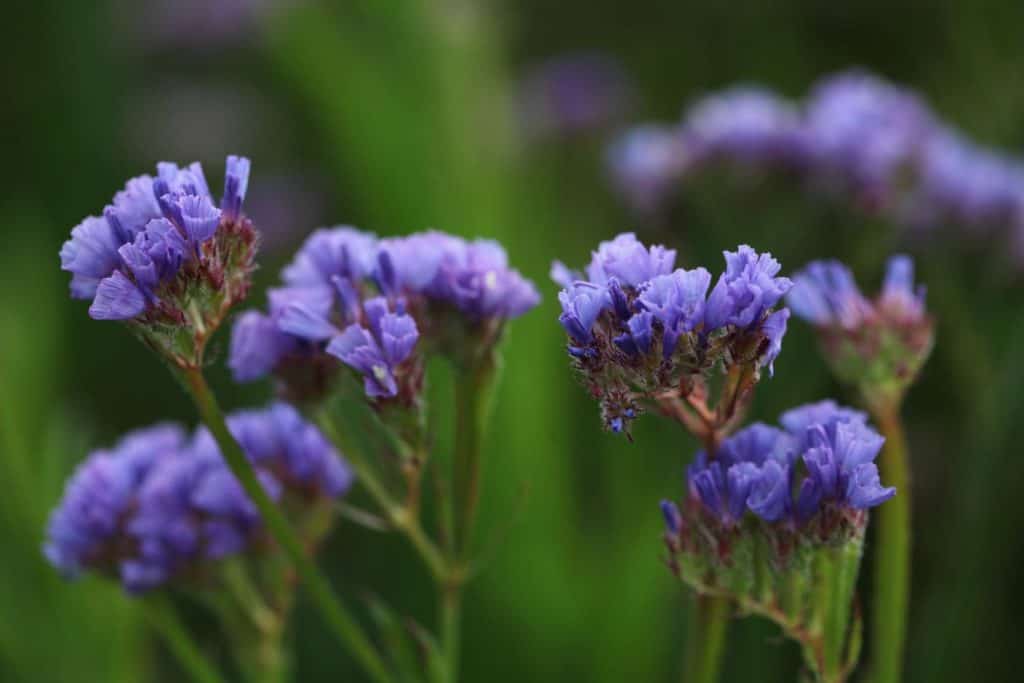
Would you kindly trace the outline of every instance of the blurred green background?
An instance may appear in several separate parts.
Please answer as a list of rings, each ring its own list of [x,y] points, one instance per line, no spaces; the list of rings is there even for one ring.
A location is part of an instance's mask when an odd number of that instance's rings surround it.
[[[922,91],[942,116],[980,141],[1014,151],[1024,145],[1024,4],[1014,1],[983,3],[729,3],[503,2],[486,5],[462,0],[327,3],[262,0],[69,2],[42,0],[5,6],[2,127],[4,158],[0,212],[5,238],[0,260],[0,534],[0,681],[178,681],[184,677],[119,589],[92,579],[65,585],[43,561],[39,551],[46,519],[74,463],[127,429],[170,418],[194,422],[190,405],[165,371],[118,325],[89,321],[84,303],[69,301],[56,253],[71,228],[86,214],[98,213],[127,177],[150,171],[157,160],[203,161],[211,180],[221,178],[225,153],[242,153],[254,160],[248,207],[267,239],[252,305],[307,232],[318,225],[349,223],[386,235],[428,228],[499,238],[544,294],[543,307],[513,324],[506,346],[506,369],[487,455],[483,528],[498,528],[494,561],[467,594],[464,681],[678,681],[688,598],[661,564],[659,498],[680,496],[683,467],[697,446],[675,426],[649,417],[638,422],[633,444],[600,431],[595,407],[569,374],[548,268],[552,257],[579,265],[597,241],[633,227],[680,250],[682,264],[720,268],[720,251],[742,241],[773,252],[790,271],[819,256],[843,256],[870,290],[892,249],[914,252],[939,324],[937,349],[906,406],[914,470],[914,581],[906,681],[1010,680],[1019,676],[1013,649],[1024,627],[1023,505],[1024,466],[1015,438],[1024,413],[1018,390],[1024,383],[1024,283],[1002,244],[963,243],[950,234],[925,244],[909,241],[895,228],[779,188],[742,189],[720,180],[689,189],[685,210],[641,226],[617,202],[606,180],[602,157],[615,125],[576,134],[526,134],[517,116],[521,82],[545,59],[568,52],[598,52],[618,61],[632,84],[629,108],[618,121],[673,120],[692,97],[739,81],[758,82],[798,97],[821,75],[857,64]],[[423,571],[401,541],[341,526],[322,558],[338,588],[350,599],[370,589],[431,624],[431,590]],[[793,323],[773,379],[760,385],[752,416],[771,420],[786,407],[828,396],[849,399],[829,378],[806,327]],[[748,618],[729,631],[724,681],[793,681],[799,656],[768,623]],[[297,681],[360,680],[319,627],[319,614],[300,603],[293,630]],[[211,373],[227,408],[258,404],[269,396],[269,386],[233,387],[223,367],[226,330]],[[190,619],[216,650],[216,626],[195,613]]]

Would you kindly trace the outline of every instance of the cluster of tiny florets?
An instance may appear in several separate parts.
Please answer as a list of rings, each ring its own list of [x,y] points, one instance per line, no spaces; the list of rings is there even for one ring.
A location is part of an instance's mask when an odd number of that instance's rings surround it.
[[[293,397],[315,395],[326,387],[338,360],[362,375],[366,395],[374,400],[391,399],[410,401],[418,394],[422,381],[422,345],[424,341],[443,352],[454,352],[467,337],[494,344],[506,320],[521,315],[540,302],[535,286],[508,265],[506,253],[496,242],[485,240],[470,241],[433,231],[387,240],[346,226],[315,231],[282,273],[284,286],[270,290],[268,313],[246,312],[234,326],[229,363],[237,380],[246,382],[273,373],[280,377]]]
[[[267,539],[257,510],[226,465],[211,435],[203,427],[190,436],[177,425],[165,424],[135,431],[122,438],[113,448],[95,451],[80,465],[67,484],[62,501],[51,515],[44,551],[51,563],[69,577],[89,570],[116,577],[130,593],[149,590],[173,581],[203,586],[222,559],[265,546]],[[292,407],[279,403],[265,410],[240,412],[228,417],[228,428],[241,445],[269,496],[282,503],[287,497],[290,509],[307,510],[345,494],[353,480],[350,470],[316,428],[304,421]]]
[[[256,232],[241,210],[248,183],[250,164],[247,158],[230,156],[227,160],[225,187],[219,208],[215,204],[199,162],[183,168],[171,163],[158,163],[156,177],[145,175],[131,179],[104,210],[102,217],[90,216],[74,229],[60,251],[61,267],[72,274],[70,289],[73,297],[92,300],[89,313],[94,319],[128,321],[153,334],[148,340],[181,364],[197,364],[205,341],[233,305],[246,298],[256,250]],[[195,342],[182,348],[173,339],[182,328],[190,331]],[[161,331],[169,341],[162,342]]]
[[[565,288],[558,294],[562,309],[559,320],[569,337],[567,350],[590,393],[601,402],[604,424],[613,431],[623,431],[645,404],[667,390],[687,394],[694,378],[702,377],[715,367],[749,366],[755,374],[765,367],[771,370],[785,333],[789,310],[772,310],[792,285],[787,278],[778,276],[780,264],[768,254],[759,254],[744,244],[735,252],[725,252],[726,269],[708,294],[712,276],[704,267],[687,270],[675,267],[676,252],[661,246],[645,247],[631,232],[599,245],[584,273],[575,273],[556,261],[551,277]]]
[[[740,86],[706,96],[692,105],[679,125],[658,127],[646,125],[629,132],[610,149],[609,162],[613,180],[625,198],[640,212],[654,211],[688,181],[711,167],[725,166],[749,174],[778,174],[803,180],[812,191],[847,198],[858,208],[882,215],[914,229],[953,223],[974,228],[1007,227],[1017,230],[1018,245],[1024,243],[1024,164],[977,145],[943,123],[917,94],[859,70],[831,75],[814,86],[802,107],[764,88]]]
[[[825,400],[786,412],[780,417],[781,429],[756,422],[726,439],[713,454],[702,450],[687,470],[687,496],[681,507],[667,501],[661,504],[666,523],[666,542],[676,563],[683,554],[727,563],[738,536],[753,533],[763,536],[776,551],[776,560],[783,562],[798,542],[835,543],[863,532],[866,521],[865,511],[895,496],[895,489],[882,486],[874,460],[885,440],[868,425],[866,415]]]
[[[859,386],[869,401],[892,401],[902,394],[915,378],[930,353],[933,342],[933,318],[926,312],[924,287],[914,285],[914,265],[910,257],[900,255],[890,258],[881,292],[871,301],[862,295],[849,268],[835,260],[813,262],[794,275],[794,286],[787,296],[787,304],[795,314],[811,323],[817,331],[826,357],[839,379]]]

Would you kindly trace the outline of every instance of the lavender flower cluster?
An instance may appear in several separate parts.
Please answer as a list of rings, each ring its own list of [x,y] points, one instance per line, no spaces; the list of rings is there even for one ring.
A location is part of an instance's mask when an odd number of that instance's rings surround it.
[[[134,320],[182,325],[186,318],[186,300],[195,293],[188,290],[202,284],[223,298],[219,313],[246,295],[255,249],[255,232],[241,211],[249,179],[250,161],[243,157],[228,156],[223,197],[219,208],[215,205],[201,166],[197,161],[184,168],[166,162],[158,164],[156,177],[144,175],[131,179],[104,210],[102,217],[89,216],[73,230],[60,252],[62,270],[72,273],[71,293],[74,298],[93,300],[88,314],[99,320]]]
[[[1024,236],[1024,164],[974,144],[942,122],[917,94],[859,70],[829,75],[814,87],[802,107],[763,88],[740,86],[710,95],[694,104],[677,126],[643,126],[627,134],[610,149],[609,164],[613,179],[625,198],[639,211],[651,212],[689,179],[720,163],[750,173],[780,173],[804,180],[810,189],[848,198],[857,207],[882,214],[907,227],[924,228],[945,224],[965,225],[973,228],[1008,227]]]
[[[630,232],[600,244],[584,274],[572,271],[558,261],[552,267],[552,278],[564,288],[558,295],[563,310],[559,320],[569,337],[568,351],[592,395],[601,401],[603,422],[613,431],[620,432],[641,412],[640,402],[665,391],[685,390],[694,376],[702,376],[717,364],[750,366],[755,373],[771,365],[780,352],[789,314],[787,309],[772,311],[792,285],[789,279],[778,276],[781,265],[767,253],[759,254],[744,244],[735,252],[725,252],[726,268],[709,294],[711,273],[700,267],[690,270],[674,268],[676,252],[659,245],[647,248]]]
[[[267,541],[257,511],[227,467],[211,435],[203,427],[190,437],[178,425],[162,424],[128,433],[113,448],[94,451],[69,480],[62,501],[50,517],[45,548],[46,558],[63,573],[72,577],[88,569],[118,578],[128,592],[143,592],[173,581],[202,583],[223,559],[255,549]],[[298,509],[311,510],[344,494],[352,484],[352,472],[316,428],[304,421],[294,409],[282,403],[263,410],[238,412],[228,418],[229,429],[241,445],[268,494],[277,501],[289,498]]]
[[[756,422],[725,440],[714,454],[700,452],[687,471],[688,496],[682,508],[667,500],[661,504],[666,524],[666,542],[671,552],[728,560],[737,536],[744,532],[744,523],[752,516],[760,522],[758,529],[769,538],[782,560],[799,536],[815,542],[833,541],[862,533],[867,519],[864,511],[895,496],[895,488],[883,487],[874,461],[885,439],[868,426],[866,415],[828,400],[787,411],[780,417],[781,429]]]
[[[525,313],[540,302],[535,286],[510,267],[503,247],[490,240],[467,241],[435,230],[386,240],[347,226],[314,231],[282,274],[284,285],[268,292],[269,312],[249,311],[238,318],[233,330],[229,364],[237,381],[251,381],[272,373],[283,379],[291,395],[301,396],[322,391],[337,360],[361,374],[368,398],[410,400],[418,393],[422,379],[422,363],[417,343],[455,354],[469,336],[482,343],[495,343],[505,321]]]
[[[812,262],[794,276],[794,286],[787,296],[787,302],[792,311],[815,326],[826,357],[839,379],[859,386],[863,397],[874,405],[893,405],[913,381],[930,353],[934,338],[934,321],[926,311],[924,287],[914,287],[914,265],[909,256],[897,255],[889,260],[882,289],[873,302],[862,295],[849,268],[835,260]]]

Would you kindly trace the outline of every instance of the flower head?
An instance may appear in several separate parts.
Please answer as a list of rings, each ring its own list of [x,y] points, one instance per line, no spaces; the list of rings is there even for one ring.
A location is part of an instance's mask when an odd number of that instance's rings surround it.
[[[865,520],[861,511],[879,505],[895,494],[895,489],[882,487],[874,461],[884,440],[868,425],[864,414],[838,405],[830,400],[790,410],[781,417],[782,429],[756,423],[725,439],[713,456],[701,451],[687,471],[689,497],[701,505],[696,510],[684,515],[683,527],[706,526],[711,535],[722,538],[741,523],[747,511],[768,525],[765,532],[775,534],[801,533],[816,541],[826,541],[830,536],[862,532]]]
[[[694,157],[702,162],[719,160],[752,167],[785,166],[799,166],[806,162],[807,148],[799,113],[794,105],[764,89],[740,86],[705,97],[690,108],[683,123],[681,135]]]
[[[882,290],[873,301],[862,296],[849,269],[837,261],[813,262],[795,276],[795,285],[787,301],[793,312],[815,326],[826,357],[837,377],[858,387],[871,405],[891,404],[899,400],[915,378],[930,352],[933,341],[933,322],[925,309],[923,289],[913,284],[913,261],[908,256],[896,255],[889,260]]]
[[[884,202],[893,200],[892,194],[899,191],[899,174],[916,162],[922,146],[936,131],[935,121],[924,103],[913,94],[864,72],[852,71],[828,77],[814,89],[807,105],[806,122],[808,141],[820,164],[841,178],[850,186],[871,200]]]
[[[728,267],[709,296],[711,275],[705,268],[675,269],[676,252],[659,245],[646,247],[630,232],[600,244],[583,275],[557,262],[552,267],[552,278],[564,287],[558,295],[562,310],[559,321],[569,338],[568,351],[592,395],[600,399],[605,425],[618,432],[640,413],[640,404],[674,396],[684,398],[720,361],[733,371],[749,367],[732,389],[745,397],[764,366],[770,369],[780,351],[789,311],[773,309],[790,286],[788,279],[777,276],[780,266],[769,254],[758,254],[746,246],[725,254]]]
[[[128,434],[113,449],[96,451],[81,464],[67,484],[63,499],[50,518],[44,554],[64,574],[73,577],[88,569],[118,578],[130,593],[149,590],[170,582],[204,585],[215,573],[217,560],[240,553],[257,552],[264,534],[258,512],[226,466],[212,437],[202,428],[190,440],[180,427],[160,425]],[[305,509],[344,495],[353,480],[349,469],[314,427],[305,422],[293,408],[279,403],[265,410],[240,412],[229,417],[228,426],[257,470],[258,478],[272,498],[290,497],[296,503],[288,509]]]
[[[243,299],[247,292],[255,253],[256,233],[241,211],[249,176],[249,161],[243,157],[228,157],[224,192],[219,209],[213,201],[202,168],[197,162],[183,168],[171,163],[159,163],[156,176],[133,177],[104,210],[102,218],[91,216],[75,227],[60,251],[61,267],[72,274],[70,290],[73,297],[93,300],[88,313],[95,319],[129,321],[140,329],[148,341],[180,366],[198,365],[205,342],[233,304]],[[191,339],[178,333],[182,327],[191,328]]]
[[[348,226],[314,231],[281,276],[287,286],[271,290],[269,314],[247,314],[236,321],[229,362],[237,380],[248,381],[273,373],[283,380],[288,394],[296,399],[317,398],[328,388],[339,360],[362,374],[367,396],[378,402],[398,397],[407,402],[413,400],[421,382],[422,352],[416,344],[447,353],[496,343],[505,322],[528,311],[540,301],[534,286],[508,265],[506,251],[491,240],[470,241],[431,230],[399,238],[378,239]]]

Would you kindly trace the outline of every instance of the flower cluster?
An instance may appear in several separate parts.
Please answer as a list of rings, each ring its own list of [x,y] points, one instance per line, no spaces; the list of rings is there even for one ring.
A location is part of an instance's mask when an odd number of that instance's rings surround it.
[[[118,578],[129,592],[142,592],[173,581],[185,583],[201,582],[213,575],[219,560],[263,546],[267,541],[257,511],[222,459],[212,436],[203,428],[190,437],[179,426],[164,424],[132,432],[121,439],[114,448],[96,451],[78,467],[49,523],[45,553],[52,564],[69,577],[88,569]],[[278,501],[290,501],[290,510],[308,514],[346,492],[352,483],[351,471],[320,433],[286,404],[276,404],[264,410],[240,412],[228,417],[229,429],[242,446],[267,493]]]
[[[70,289],[74,298],[93,300],[88,313],[93,319],[132,321],[152,343],[182,365],[197,365],[205,342],[232,305],[244,299],[248,290],[256,246],[256,234],[241,209],[248,183],[250,164],[247,158],[230,156],[227,160],[225,187],[219,209],[214,203],[200,163],[181,168],[171,163],[159,163],[156,177],[145,175],[131,179],[99,217],[91,216],[75,227],[60,251],[61,267],[72,274]],[[182,328],[192,333],[182,341]]]
[[[629,108],[631,97],[631,85],[620,64],[611,57],[597,53],[563,55],[543,63],[532,70],[523,84],[520,94],[520,106],[523,123],[528,133],[536,137],[567,136],[597,131],[619,123]]]
[[[859,387],[865,399],[872,405],[889,406],[899,399],[914,380],[927,358],[933,345],[933,320],[924,307],[924,287],[914,287],[914,266],[909,256],[897,255],[889,260],[882,290],[873,301],[866,299],[859,290],[851,272],[844,264],[834,260],[812,262],[794,277],[794,286],[786,300],[794,313],[815,326],[827,359],[837,376],[844,381]]]
[[[249,381],[273,373],[282,378],[293,398],[321,394],[338,360],[362,375],[367,396],[376,400],[396,398],[408,403],[418,395],[422,379],[422,342],[444,353],[456,354],[472,344],[494,345],[506,321],[528,311],[540,301],[534,285],[508,266],[506,253],[497,243],[487,240],[468,241],[433,230],[400,238],[381,239],[346,226],[315,231],[281,275],[285,285],[269,291],[269,313],[248,312],[239,318],[234,327],[229,364],[237,381]]]
[[[725,440],[713,455],[702,451],[687,470],[688,497],[681,508],[668,501],[661,503],[666,523],[666,541],[677,570],[688,561],[732,566],[736,547],[748,543],[751,533],[769,542],[776,562],[784,565],[799,544],[840,543],[863,534],[867,509],[877,506],[895,495],[895,489],[882,486],[874,460],[885,440],[867,425],[866,415],[826,400],[791,410],[780,417],[781,429],[756,422]]]
[[[678,126],[657,128],[646,125],[629,132],[613,146],[609,161],[613,178],[625,198],[639,211],[649,212],[709,166],[724,164],[740,170],[783,174],[803,179],[809,190],[843,197],[862,210],[879,213],[903,225],[917,229],[951,223],[976,228],[1011,227],[1024,245],[1024,164],[975,145],[944,124],[916,94],[859,70],[830,75],[814,87],[802,107],[761,88],[738,87],[705,97],[693,105]]]
[[[755,379],[763,366],[770,369],[781,348],[789,310],[772,310],[792,285],[787,278],[777,276],[781,265],[767,253],[759,254],[744,244],[735,252],[725,252],[726,268],[709,294],[711,275],[705,268],[686,269],[674,268],[676,252],[661,246],[646,247],[630,232],[600,244],[584,274],[573,272],[557,261],[552,268],[552,278],[564,288],[558,295],[563,310],[559,320],[569,337],[568,351],[592,395],[601,401],[604,424],[613,431],[621,431],[640,413],[640,401],[652,400],[664,391],[688,394],[696,377],[702,377],[716,366],[748,368]]]

